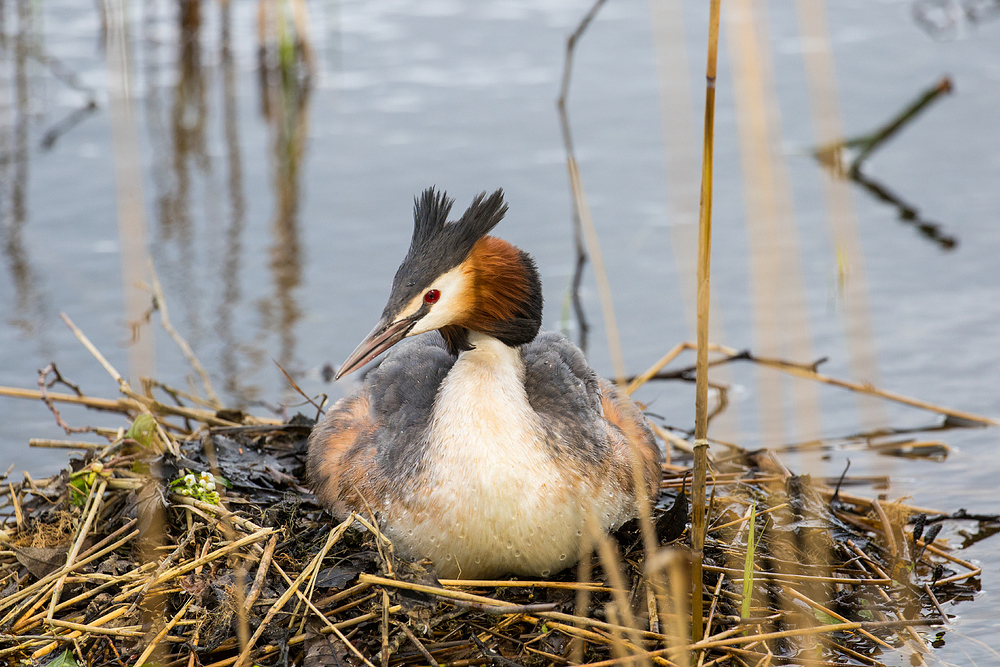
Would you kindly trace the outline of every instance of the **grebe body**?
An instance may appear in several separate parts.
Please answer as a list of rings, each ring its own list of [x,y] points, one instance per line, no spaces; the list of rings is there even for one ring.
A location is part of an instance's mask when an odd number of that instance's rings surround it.
[[[541,286],[531,258],[510,244],[486,235],[507,212],[500,192],[477,198],[458,222],[446,222],[451,202],[430,188],[416,203],[414,239],[398,274],[381,321],[343,365],[338,377],[363,365],[389,347],[393,347],[356,393],[335,403],[310,437],[309,476],[318,499],[338,517],[373,512],[399,555],[431,558],[440,577],[486,578],[503,574],[548,575],[577,562],[589,518],[601,531],[611,531],[636,515],[632,462],[634,450],[647,497],[656,498],[660,476],[660,451],[639,408],[612,384],[599,379],[578,348],[561,335],[539,331],[541,319]]]

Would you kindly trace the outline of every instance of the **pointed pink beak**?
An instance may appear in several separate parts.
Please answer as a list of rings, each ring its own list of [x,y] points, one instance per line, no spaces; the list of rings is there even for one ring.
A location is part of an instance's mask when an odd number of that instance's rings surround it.
[[[388,324],[383,318],[374,328],[343,363],[334,378],[337,379],[356,370],[403,339],[416,323],[414,319],[407,318]]]

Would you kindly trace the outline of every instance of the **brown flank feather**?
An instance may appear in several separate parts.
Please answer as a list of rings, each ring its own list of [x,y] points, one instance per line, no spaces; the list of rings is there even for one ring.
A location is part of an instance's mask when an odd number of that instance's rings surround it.
[[[311,434],[308,467],[308,474],[318,500],[337,517],[346,517],[352,509],[365,506],[361,496],[370,503],[382,498],[389,483],[373,464],[375,452],[371,435],[380,427],[371,418],[368,396],[363,393],[339,401],[329,410],[336,418],[321,421]]]
[[[656,498],[659,492],[659,483],[661,476],[659,450],[652,432],[637,405],[615,385],[604,379],[600,379],[601,405],[605,418],[621,432],[622,439],[610,438],[617,452],[616,460],[631,461],[634,452],[639,454],[641,460],[636,462],[641,467],[646,484],[648,498]],[[623,474],[620,479],[623,487],[634,493],[633,479],[629,471],[628,475]]]

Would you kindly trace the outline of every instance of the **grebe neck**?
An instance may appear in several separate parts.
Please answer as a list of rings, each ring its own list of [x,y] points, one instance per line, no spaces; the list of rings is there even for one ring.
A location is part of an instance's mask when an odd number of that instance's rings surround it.
[[[537,415],[529,404],[524,382],[525,367],[520,348],[509,346],[491,335],[469,330],[470,349],[462,351],[440,387],[434,406],[431,427],[431,441],[454,449],[477,450],[528,446],[540,436],[541,428]]]

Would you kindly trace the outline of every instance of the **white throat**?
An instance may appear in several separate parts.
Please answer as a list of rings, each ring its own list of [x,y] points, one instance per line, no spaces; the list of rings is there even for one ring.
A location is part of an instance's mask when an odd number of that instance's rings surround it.
[[[474,348],[462,352],[440,387],[435,403],[431,427],[431,442],[454,447],[465,456],[490,456],[489,449],[495,452],[498,446],[509,454],[527,449],[535,449],[535,440],[542,434],[536,413],[530,407],[524,385],[525,366],[520,350],[509,346],[491,336],[477,332],[469,332],[469,342]]]

